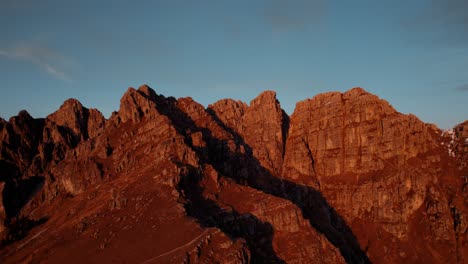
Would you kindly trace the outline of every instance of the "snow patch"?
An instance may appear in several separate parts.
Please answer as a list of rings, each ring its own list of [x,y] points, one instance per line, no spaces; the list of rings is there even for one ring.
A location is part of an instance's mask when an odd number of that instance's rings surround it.
[[[452,135],[454,134],[453,128],[445,130],[442,132],[442,136],[445,136],[445,134]]]
[[[450,141],[447,145],[448,151],[449,156],[454,157],[455,157],[455,153],[452,148],[455,144],[455,134],[453,129],[447,129],[449,130],[444,130],[441,135],[442,137],[449,136],[450,136]],[[444,143],[441,143],[441,145],[444,145]]]

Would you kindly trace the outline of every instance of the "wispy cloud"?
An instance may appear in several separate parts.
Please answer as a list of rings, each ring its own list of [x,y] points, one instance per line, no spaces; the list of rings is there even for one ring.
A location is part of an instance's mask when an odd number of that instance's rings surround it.
[[[455,88],[457,91],[468,92],[468,83],[466,84],[465,84],[458,86]]]
[[[42,45],[36,44],[27,44],[21,43],[9,48],[0,48],[0,56],[12,59],[21,60],[31,63],[36,65],[55,78],[68,82],[73,81],[70,77],[62,68],[71,63],[70,59],[62,55],[58,52],[48,47]]]
[[[317,23],[322,19],[326,9],[327,1],[325,0],[292,0],[288,1],[284,0],[275,0],[270,3],[265,10],[265,16],[267,20],[272,26],[273,30],[280,31],[301,29],[309,25]]]

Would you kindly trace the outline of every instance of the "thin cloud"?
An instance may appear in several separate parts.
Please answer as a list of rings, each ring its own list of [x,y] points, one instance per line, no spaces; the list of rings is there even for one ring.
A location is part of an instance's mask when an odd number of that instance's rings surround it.
[[[296,30],[301,29],[309,25],[317,23],[323,18],[327,4],[325,0],[293,0],[289,1],[283,0],[274,0],[265,10],[265,17],[275,31]]]
[[[70,59],[65,57],[56,51],[46,47],[39,45],[35,44],[18,44],[13,47],[6,49],[0,49],[0,56],[12,59],[25,61],[36,65],[55,78],[68,82],[71,82],[72,80],[59,66],[65,67],[64,66],[71,63]]]
[[[58,70],[52,66],[48,64],[45,64],[43,65],[48,73],[59,79],[70,82],[72,80],[63,72]]]
[[[457,91],[468,92],[468,84],[465,84],[458,86],[455,88]]]

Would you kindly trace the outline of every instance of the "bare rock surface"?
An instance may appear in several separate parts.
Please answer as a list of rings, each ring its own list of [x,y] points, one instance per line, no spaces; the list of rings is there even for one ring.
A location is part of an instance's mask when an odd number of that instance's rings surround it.
[[[321,94],[298,103],[290,118],[282,109],[274,91],[264,91],[249,103],[224,98],[206,108],[189,97],[176,99],[158,94],[146,84],[136,89],[129,87],[120,101],[120,107],[107,121],[97,109],[88,109],[75,99],[69,99],[55,112],[44,118],[33,118],[25,110],[8,120],[0,119],[0,258],[2,263],[81,263],[86,262],[181,263],[465,263],[468,259],[467,221],[468,181],[468,120],[445,132],[410,115],[399,113],[387,102],[361,88],[354,88],[344,93],[334,92]]]

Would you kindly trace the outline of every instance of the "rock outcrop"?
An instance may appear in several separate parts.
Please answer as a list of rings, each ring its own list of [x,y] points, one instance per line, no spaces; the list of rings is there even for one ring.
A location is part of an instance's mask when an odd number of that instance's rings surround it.
[[[0,257],[6,263],[47,261],[52,263],[75,262],[83,258],[95,262],[188,263],[464,263],[467,259],[468,120],[448,132],[421,121],[415,116],[398,113],[389,103],[357,87],[344,93],[335,92],[322,94],[298,103],[291,117],[286,114],[272,91],[263,92],[248,104],[230,99],[220,100],[207,108],[190,98],[165,97],[145,85],[137,89],[129,88],[121,99],[119,109],[107,121],[98,110],[85,108],[76,99],[69,99],[54,113],[43,119],[34,119],[24,110],[7,122],[0,118],[0,235],[3,241]]]

